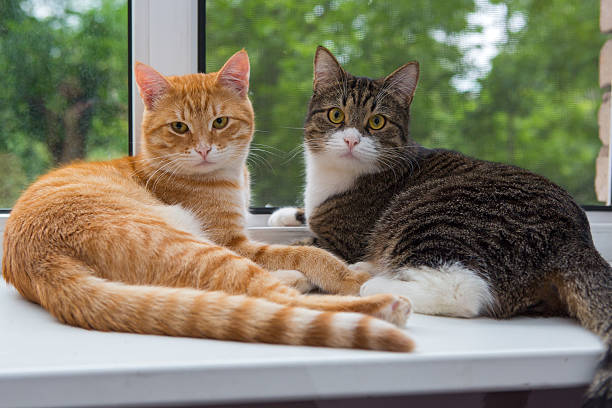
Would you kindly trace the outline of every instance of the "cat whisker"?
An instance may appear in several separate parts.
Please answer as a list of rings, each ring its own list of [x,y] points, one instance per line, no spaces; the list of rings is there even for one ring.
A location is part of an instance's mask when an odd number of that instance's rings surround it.
[[[288,127],[282,126],[278,128],[293,130],[305,130],[305,128],[303,127]]]
[[[247,159],[247,163],[249,161],[257,167],[266,166],[271,170],[273,174],[276,174],[274,169],[273,167],[266,159],[259,155],[253,152],[250,153]]]
[[[264,144],[258,143],[251,143],[251,146],[268,149],[274,150],[279,152],[283,152],[284,151],[276,147]]]
[[[174,171],[173,172],[173,168],[176,168],[175,164],[178,162],[176,160],[174,161],[169,162],[169,166],[157,177],[153,184],[152,189],[154,192],[159,182],[163,179],[165,179],[164,182],[169,182],[172,180]]]
[[[149,181],[150,183],[151,179],[159,172],[164,170],[163,169],[169,166],[174,162],[171,160],[159,167],[150,175],[149,176],[145,184],[145,188],[148,189]]]
[[[289,156],[286,160],[282,162],[283,165],[288,163],[294,159],[299,153],[303,152],[303,148],[304,149],[302,145],[299,145],[297,146],[289,152],[288,151]]]
[[[255,147],[251,147],[250,150],[250,152],[258,152],[268,154],[272,156],[280,158],[281,156],[282,158],[284,154],[283,152],[279,150],[279,152],[273,152],[263,148]]]

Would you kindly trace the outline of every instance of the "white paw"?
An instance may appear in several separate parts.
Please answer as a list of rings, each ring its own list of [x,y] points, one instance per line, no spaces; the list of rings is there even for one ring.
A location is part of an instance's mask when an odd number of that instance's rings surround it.
[[[302,272],[295,270],[278,270],[270,272],[270,273],[285,285],[296,289],[302,293],[306,293],[316,288],[316,286],[310,282]]]
[[[268,220],[268,225],[276,227],[297,226],[302,226],[303,224],[297,219],[296,214],[299,208],[291,207],[285,207],[279,209],[272,213]]]
[[[377,313],[377,317],[381,318],[392,323],[401,328],[405,327],[407,320],[410,316],[412,312],[412,306],[411,302],[407,297],[395,295],[394,300],[384,307]]]

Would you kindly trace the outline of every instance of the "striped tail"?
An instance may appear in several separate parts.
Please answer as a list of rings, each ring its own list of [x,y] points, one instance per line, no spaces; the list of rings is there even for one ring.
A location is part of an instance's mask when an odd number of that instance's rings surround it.
[[[561,294],[568,306],[571,315],[576,316],[582,325],[600,336],[606,345],[607,350],[595,374],[594,379],[587,392],[583,407],[587,408],[612,407],[612,268],[599,254],[594,248],[587,248],[584,252],[576,257],[578,261],[574,270],[567,271],[564,281],[559,285]]]
[[[61,322],[88,329],[205,338],[251,342],[366,349],[406,352],[414,349],[414,343],[410,338],[390,323],[358,313],[328,312],[281,305],[264,299],[240,295],[229,295],[223,292],[152,286],[129,285],[98,278],[84,272],[82,266],[78,272],[56,274],[53,281],[36,282],[37,301]]]

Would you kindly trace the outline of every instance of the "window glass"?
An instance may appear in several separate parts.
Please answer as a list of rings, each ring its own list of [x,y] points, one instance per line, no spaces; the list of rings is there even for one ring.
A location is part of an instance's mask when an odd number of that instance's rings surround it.
[[[128,48],[127,1],[111,0],[64,1],[60,0],[10,0],[0,2],[0,119],[0,208],[10,208],[23,189],[38,176],[51,168],[77,159],[104,160],[127,154],[128,149]]]
[[[317,44],[327,46],[352,74],[380,78],[412,59],[421,63],[420,81],[412,108],[412,137],[425,146],[454,149],[479,158],[514,164],[540,173],[566,188],[583,204],[595,204],[594,181],[595,159],[601,145],[598,139],[597,112],[601,99],[598,83],[598,53],[605,39],[599,31],[599,2],[594,0],[458,0],[451,3],[446,0],[377,1],[343,0],[312,1],[308,0],[211,0],[206,2],[206,58],[208,71],[217,70],[230,55],[242,47],[246,48],[251,58],[251,94],[256,114],[257,128],[250,163],[253,176],[254,206],[298,204],[303,190],[304,168],[300,147],[303,121],[312,87],[312,60]]]

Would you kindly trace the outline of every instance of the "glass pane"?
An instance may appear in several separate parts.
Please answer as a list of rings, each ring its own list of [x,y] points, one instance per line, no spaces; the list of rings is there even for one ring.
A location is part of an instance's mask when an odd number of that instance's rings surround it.
[[[9,0],[0,2],[0,118],[0,208],[11,207],[23,189],[38,176],[53,167],[78,159],[107,159],[128,154],[128,58],[127,1],[113,0],[89,1],[45,0]]]
[[[606,38],[599,32],[599,2],[567,0],[458,0],[449,5],[448,0],[376,1],[346,0],[313,1],[299,0],[212,0],[206,2],[206,46],[207,70],[217,70],[232,53],[245,46],[252,62],[251,93],[257,119],[256,148],[251,160],[251,168],[254,175],[254,205],[281,205],[299,202],[303,185],[303,163],[298,146],[302,137],[301,129],[312,87],[312,60],[317,44],[327,46],[353,75],[382,77],[408,61],[417,60],[421,63],[420,81],[412,108],[411,136],[425,146],[453,149],[480,158],[514,164],[544,175],[566,188],[583,204],[596,204],[594,189],[595,158],[601,145],[598,139],[597,112],[601,99],[598,83],[598,53]]]

